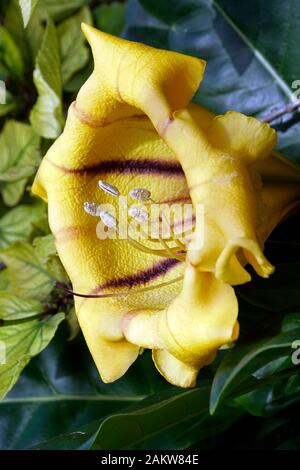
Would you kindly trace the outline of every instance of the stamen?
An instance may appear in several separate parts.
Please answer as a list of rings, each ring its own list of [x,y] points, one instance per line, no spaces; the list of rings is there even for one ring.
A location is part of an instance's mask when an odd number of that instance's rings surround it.
[[[140,201],[147,201],[149,200],[151,196],[151,192],[148,190],[144,188],[135,188],[129,192],[129,195],[132,199]]]
[[[161,250],[150,248],[142,244],[130,237],[128,237],[128,242],[135,248],[145,253],[147,253],[153,255],[160,256],[165,258],[169,258],[169,256],[166,250]]]
[[[72,290],[67,288],[60,284],[57,284],[57,287],[62,289],[75,296],[85,298],[99,298],[120,297],[149,291],[157,289],[158,288],[164,287],[169,285],[180,281],[183,280],[184,275],[181,275],[169,281],[163,282],[155,285],[137,289],[134,290],[130,290],[119,292],[103,294],[83,294],[72,291]]]
[[[181,254],[178,252],[178,248],[177,250],[177,251],[174,251],[174,249],[170,247],[169,246],[165,240],[161,237],[159,237],[159,239],[161,243],[166,249],[167,253],[168,253],[169,257],[171,257],[175,259],[177,259],[181,261],[183,260]],[[177,249],[178,247],[177,245]]]
[[[176,259],[184,263],[186,253],[184,244],[175,237],[173,227],[170,227],[170,237],[165,241],[160,235],[158,240],[150,238],[150,242],[158,242],[165,249],[153,249],[139,242],[128,235],[127,241],[136,249],[145,253],[166,258]],[[109,212],[101,209],[101,205],[94,202],[84,202],[84,211],[93,216],[99,217],[105,226],[116,231],[118,230],[118,220]],[[128,215],[141,224],[148,222],[149,219],[148,210],[133,204],[128,211]],[[139,201],[152,202],[151,196],[151,192],[144,188],[135,188],[129,193],[132,198]],[[98,182],[100,188],[111,195],[116,196],[120,194],[118,189],[114,186],[101,180]],[[175,243],[175,246],[168,246],[171,242]],[[164,213],[162,218],[165,219]]]
[[[181,256],[178,252],[173,252],[168,246],[168,250],[162,250],[150,248],[138,242],[132,238],[128,236],[128,241],[132,246],[140,251],[156,256],[161,256],[159,257],[177,259],[182,262],[185,260],[185,256]]]
[[[105,192],[113,196],[120,196],[120,192],[119,192],[118,188],[104,181],[100,180],[98,182],[100,189],[101,189]]]
[[[134,205],[130,207],[128,211],[128,215],[138,222],[140,223],[144,223],[148,221],[148,214],[146,210],[140,207]]]
[[[86,213],[95,217],[99,217],[100,215],[101,210],[100,209],[100,205],[94,202],[84,202],[83,206]]]
[[[99,215],[104,225],[112,229],[117,230],[117,226],[118,226],[116,218],[113,215],[106,211],[100,211]]]

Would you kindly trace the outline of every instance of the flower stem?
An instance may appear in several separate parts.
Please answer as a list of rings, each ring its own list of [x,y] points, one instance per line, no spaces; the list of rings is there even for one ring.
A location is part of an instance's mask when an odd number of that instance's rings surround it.
[[[262,122],[270,123],[282,116],[286,114],[291,113],[297,110],[300,106],[300,99],[299,99],[295,101],[292,101],[285,106],[281,108],[276,108],[271,112],[261,119]]]

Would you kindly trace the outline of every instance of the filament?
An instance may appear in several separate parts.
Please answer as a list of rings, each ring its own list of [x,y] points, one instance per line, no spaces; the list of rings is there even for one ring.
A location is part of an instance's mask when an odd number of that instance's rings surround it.
[[[66,291],[74,296],[85,298],[106,298],[126,296],[149,291],[154,290],[157,288],[161,288],[183,280],[184,275],[180,275],[180,276],[168,281],[157,284],[154,286],[150,286],[133,290],[130,290],[112,293],[102,294],[84,294],[75,292],[72,290],[57,283],[57,287]]]

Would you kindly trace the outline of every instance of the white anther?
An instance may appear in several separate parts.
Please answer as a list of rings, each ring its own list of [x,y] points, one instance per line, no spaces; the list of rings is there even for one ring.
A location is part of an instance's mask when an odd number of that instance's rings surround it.
[[[101,189],[105,192],[111,195],[115,196],[119,196],[120,194],[118,188],[104,181],[100,180],[98,183],[100,188]]]
[[[142,188],[136,188],[132,190],[131,190],[129,194],[132,199],[140,201],[147,201],[149,200],[151,196],[151,192],[149,190]]]
[[[140,207],[136,206],[131,206],[128,211],[129,216],[131,217],[136,221],[140,223],[144,223],[148,221],[148,214],[146,210]]]
[[[84,204],[83,204],[85,212],[95,217],[99,217],[100,215],[100,205],[94,202],[84,202]]]
[[[111,214],[109,212],[105,211],[101,210],[103,211],[100,211],[99,215],[104,225],[108,227],[109,228],[116,230],[117,228],[117,221],[115,217]]]

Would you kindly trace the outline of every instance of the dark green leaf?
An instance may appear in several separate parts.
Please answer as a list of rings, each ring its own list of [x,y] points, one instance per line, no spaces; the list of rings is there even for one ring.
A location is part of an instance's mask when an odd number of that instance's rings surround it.
[[[192,14],[199,8],[200,4],[199,0],[176,0],[162,1],[158,2],[154,0],[140,0],[141,5],[143,5],[150,13],[164,22],[171,25],[182,19],[187,17]]]
[[[93,10],[93,13],[95,21],[95,26],[101,30],[108,33],[115,35],[120,35],[123,29],[125,21],[125,4],[117,2],[112,3],[107,5],[100,5]]]
[[[250,388],[249,392],[258,388],[264,384],[259,382],[267,377],[271,377],[276,373],[288,368],[293,368],[292,357],[293,350],[292,347],[294,341],[300,338],[300,328],[291,330],[287,330],[287,321],[284,327],[277,335],[270,338],[265,338],[259,341],[247,343],[242,345],[238,344],[234,349],[227,353],[217,370],[213,382],[210,400],[210,408],[212,413],[227,398],[242,392],[243,388]],[[292,316],[290,321],[294,322],[294,317]],[[291,369],[291,373],[295,371]]]
[[[262,308],[276,312],[289,309],[292,310],[300,307],[300,263],[296,259],[294,263],[284,263],[276,265],[275,273],[268,279],[264,279],[255,275],[251,283],[238,287],[237,291],[243,299],[252,304]]]
[[[250,413],[256,416],[262,416],[267,417],[285,409],[300,401],[300,373],[286,377],[281,380],[277,380],[272,383],[267,384],[266,386],[237,398],[237,402]]]
[[[249,115],[263,116],[275,107],[282,106],[295,96],[291,81],[299,78],[296,72],[300,51],[295,45],[300,42],[300,24],[299,15],[293,15],[293,19],[289,23],[290,11],[296,11],[296,0],[289,0],[285,2],[278,0],[274,2],[250,0],[244,6],[238,6],[234,0],[215,0],[211,2],[207,0],[173,0],[171,9],[169,2],[152,0],[130,0],[127,15],[126,37],[151,44],[165,49],[169,49],[204,58],[208,62],[204,78],[195,97],[195,101],[218,113],[233,109]],[[291,127],[286,124],[279,126],[279,148],[286,151],[293,158],[300,158],[300,122]],[[292,49],[294,54],[285,54]],[[295,122],[299,121],[296,115]],[[147,11],[142,8],[141,3]]]
[[[8,31],[2,26],[0,26],[0,64],[7,72],[8,76],[15,77],[21,77],[24,71],[24,65],[21,53]]]
[[[146,399],[134,407],[137,409],[128,410],[123,413],[113,415],[105,419],[100,425],[99,430],[92,448],[100,450],[109,449],[115,449],[134,448],[135,445],[164,430],[168,429],[197,415],[203,411],[207,411],[208,405],[209,391],[207,388],[186,391],[172,390],[164,395],[158,394]]]
[[[150,450],[179,450],[187,449],[197,444],[197,449],[200,442],[211,437],[214,438],[228,429],[237,421],[238,421],[245,412],[241,408],[234,404],[223,406],[214,416],[210,416],[207,408],[194,417],[186,421],[177,424],[157,434],[134,446],[135,449]]]
[[[43,353],[32,360],[21,376],[19,381],[4,401],[0,403],[0,418],[2,425],[0,429],[0,449],[17,449],[30,447],[64,433],[71,432],[72,436],[64,442],[60,439],[55,445],[49,444],[49,448],[78,448],[88,441],[88,437],[81,435],[84,442],[78,442],[79,434],[73,435],[74,431],[81,430],[81,427],[95,420],[98,428],[100,419],[141,400],[151,393],[156,393],[163,389],[170,388],[155,372],[151,366],[151,358],[147,355],[142,355],[123,378],[112,384],[104,384],[101,380],[81,335],[71,342],[67,342],[64,329],[60,329],[55,338]],[[82,433],[89,430],[82,429]]]
[[[24,25],[21,7],[18,0],[10,0],[9,4],[5,11],[4,24],[5,27],[8,31],[21,52],[26,72],[33,66],[32,55],[32,51],[30,45],[29,34],[29,30],[25,30]],[[22,81],[23,81],[22,85],[24,85],[24,77]],[[40,46],[40,42],[38,46]]]

